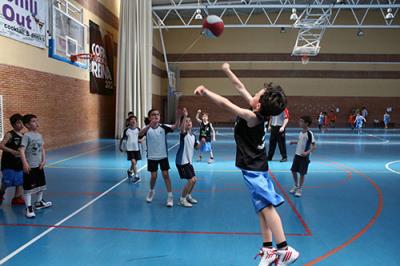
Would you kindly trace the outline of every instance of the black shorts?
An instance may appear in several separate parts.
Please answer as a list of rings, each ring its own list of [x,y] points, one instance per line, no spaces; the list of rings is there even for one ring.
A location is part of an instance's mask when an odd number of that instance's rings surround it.
[[[170,169],[168,158],[163,158],[165,159],[157,160],[152,160],[148,159],[148,164],[147,168],[149,172],[154,172],[158,171],[158,165],[160,165],[160,169],[163,171],[166,171]]]
[[[301,175],[305,175],[307,174],[308,168],[310,161],[308,157],[306,157],[300,156],[296,154],[293,160],[293,163],[291,169],[292,172],[297,172],[301,174]]]
[[[195,172],[193,167],[192,164],[188,163],[187,164],[181,165],[176,165],[176,166],[178,170],[179,175],[181,179],[190,179],[194,177],[195,177]]]
[[[127,151],[127,160],[129,160],[129,161],[133,159],[137,161],[141,160],[141,155],[140,151]]]
[[[29,174],[24,173],[23,180],[24,195],[25,194],[33,194],[42,191],[46,189],[46,183],[44,171],[43,169],[35,168],[31,168]]]

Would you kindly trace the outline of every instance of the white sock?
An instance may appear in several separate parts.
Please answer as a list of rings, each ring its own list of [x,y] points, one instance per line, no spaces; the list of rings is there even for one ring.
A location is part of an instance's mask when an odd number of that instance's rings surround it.
[[[43,200],[43,191],[39,192],[37,194],[37,202],[39,202]]]
[[[192,198],[191,194],[189,194],[185,197],[188,198]]]
[[[168,192],[168,197],[173,197],[173,196],[172,192]]]
[[[31,194],[24,194],[24,198],[26,207],[27,207],[31,206]]]

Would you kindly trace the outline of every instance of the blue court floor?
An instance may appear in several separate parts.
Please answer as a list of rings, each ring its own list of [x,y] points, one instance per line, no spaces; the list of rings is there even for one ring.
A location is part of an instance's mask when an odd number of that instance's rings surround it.
[[[36,219],[24,218],[24,206],[10,206],[13,189],[8,189],[4,203],[0,208],[0,264],[11,265],[118,265],[235,265],[239,266],[258,265],[258,260],[252,260],[263,242],[259,234],[258,219],[254,212],[247,189],[238,170],[234,167],[235,147],[232,129],[217,129],[217,141],[213,145],[216,161],[208,165],[206,161],[193,163],[199,180],[193,194],[200,202],[191,209],[185,209],[176,205],[184,182],[179,179],[174,163],[178,137],[176,133],[168,136],[169,154],[175,203],[173,208],[166,208],[166,193],[163,181],[159,174],[154,201],[149,205],[145,200],[149,185],[149,174],[146,169],[146,159],[138,164],[143,181],[136,185],[126,181],[126,170],[129,165],[125,155],[119,152],[116,140],[102,139],[48,152],[48,161],[46,171],[48,189],[44,198],[53,202],[52,208],[36,212]],[[302,253],[296,265],[400,265],[400,229],[399,225],[400,185],[400,130],[381,130],[367,129],[360,135],[348,129],[333,129],[323,134],[315,130],[318,148],[311,158],[311,162],[302,198],[295,198],[287,192],[293,184],[290,169],[295,147],[288,144],[289,161],[281,164],[278,148],[270,165],[271,175],[277,191],[287,200],[278,210],[281,216],[289,243]],[[299,129],[288,129],[287,142],[297,139]]]

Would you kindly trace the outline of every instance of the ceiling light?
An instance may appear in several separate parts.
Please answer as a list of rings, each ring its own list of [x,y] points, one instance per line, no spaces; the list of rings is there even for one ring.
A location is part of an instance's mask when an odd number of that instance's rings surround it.
[[[195,19],[198,20],[202,20],[203,18],[201,14],[201,11],[198,7],[198,9],[196,9],[196,14]]]
[[[357,33],[358,34],[356,35],[360,37],[365,35],[365,33],[361,30],[363,29],[358,29]]]
[[[296,13],[296,9],[294,7],[292,10],[292,15],[291,13],[290,20],[292,20],[293,21],[298,19],[298,17]]]

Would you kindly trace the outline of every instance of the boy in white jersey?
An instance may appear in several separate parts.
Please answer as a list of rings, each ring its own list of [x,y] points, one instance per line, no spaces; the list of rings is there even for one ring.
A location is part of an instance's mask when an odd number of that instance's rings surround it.
[[[176,157],[176,165],[181,179],[185,179],[189,182],[184,186],[178,205],[185,207],[191,207],[198,202],[197,200],[192,197],[191,193],[195,185],[197,180],[194,169],[192,164],[192,160],[195,148],[199,148],[199,143],[198,143],[194,134],[192,134],[192,122],[190,117],[184,115],[181,120],[180,145]]]
[[[315,140],[313,133],[308,129],[312,122],[312,118],[309,116],[302,116],[299,121],[299,125],[302,129],[299,135],[298,141],[293,141],[289,144],[297,144],[296,148],[296,152],[291,169],[294,181],[294,186],[289,192],[297,197],[302,197],[302,187],[304,183],[304,178],[308,170],[308,166],[310,162],[310,155],[316,148]],[[297,173],[301,174],[299,180]]]
[[[127,142],[126,143],[126,148],[127,158],[131,163],[131,167],[127,170],[128,178],[134,183],[140,183],[141,179],[138,174],[137,169],[137,161],[141,160],[141,155],[139,145],[140,140],[139,137],[140,128],[137,127],[137,116],[131,115],[128,119],[128,127],[124,130],[123,135],[120,141],[120,151],[123,152],[122,145],[123,141]]]
[[[150,186],[150,190],[147,195],[146,200],[149,203],[151,203],[154,197],[155,193],[154,188],[156,183],[158,167],[160,166],[168,194],[166,206],[169,207],[173,207],[173,199],[172,188],[168,170],[170,169],[168,158],[168,152],[166,135],[171,132],[177,127],[179,123],[179,119],[176,119],[175,125],[168,125],[160,123],[160,111],[156,109],[152,109],[148,112],[148,116],[151,122],[139,132],[139,138],[146,136],[147,153],[148,163],[148,171],[151,172]]]

